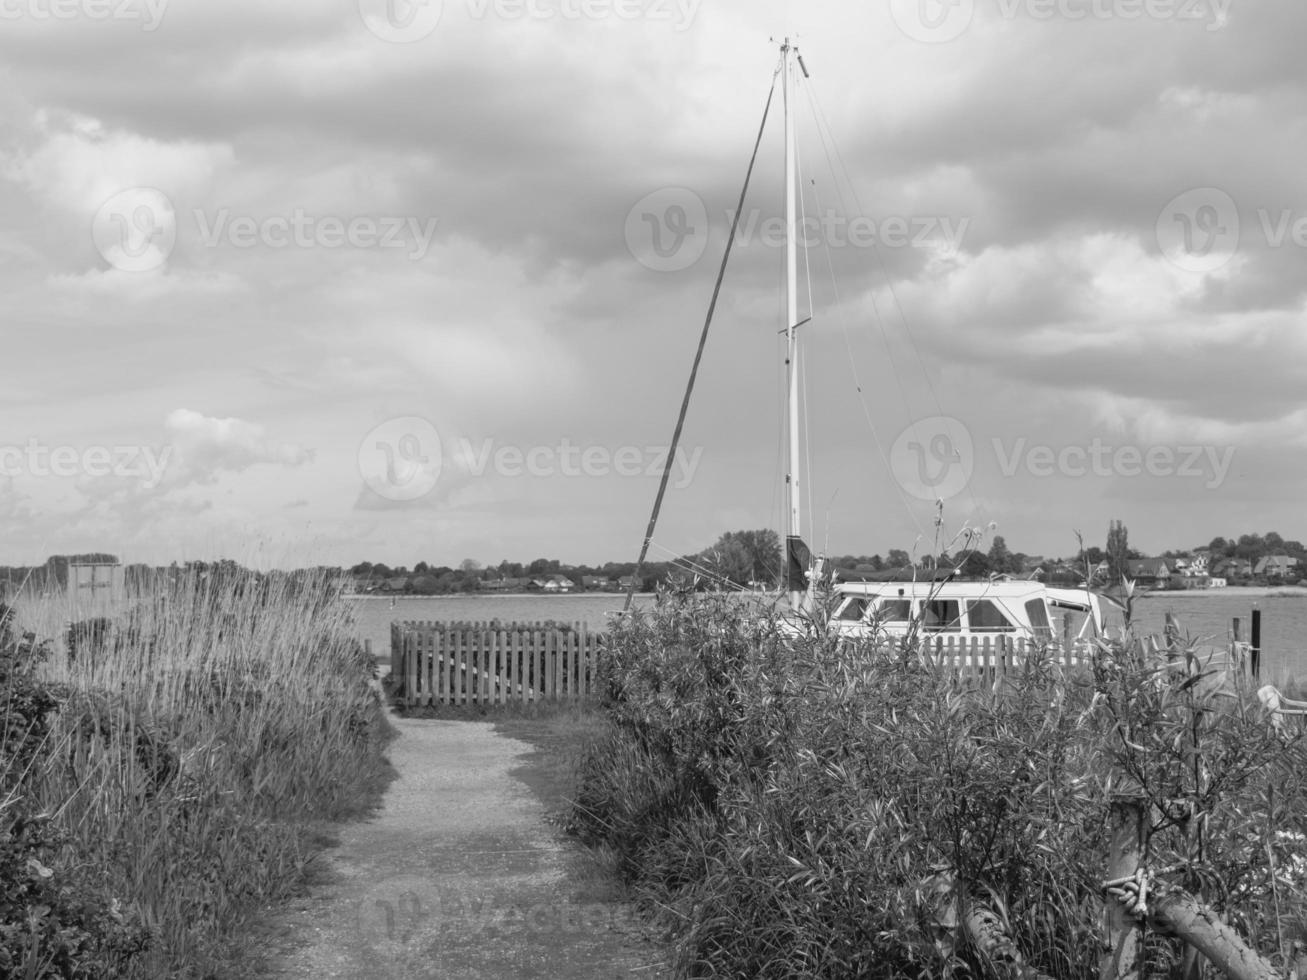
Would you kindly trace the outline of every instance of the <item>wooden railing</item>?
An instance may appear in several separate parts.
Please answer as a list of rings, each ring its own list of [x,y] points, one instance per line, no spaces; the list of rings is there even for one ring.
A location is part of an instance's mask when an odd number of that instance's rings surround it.
[[[490,621],[469,623],[405,622],[391,624],[391,695],[406,706],[447,705],[502,705],[588,697],[594,691],[594,668],[605,634],[591,632],[585,623],[503,623]]]

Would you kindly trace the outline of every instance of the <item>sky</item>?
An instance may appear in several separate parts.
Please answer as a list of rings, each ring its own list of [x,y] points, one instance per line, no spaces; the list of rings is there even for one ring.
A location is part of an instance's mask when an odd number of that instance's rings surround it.
[[[973,527],[1027,554],[1062,555],[1105,540],[1109,520],[1125,521],[1132,546],[1150,554],[1253,531],[1307,539],[1307,283],[1306,5],[1297,0],[308,0],[0,0],[0,564],[38,563],[53,553],[104,551],[145,563],[226,557],[266,565],[632,560],[638,551],[785,36],[795,39],[809,75],[791,93],[803,214],[799,274],[803,536],[827,554],[933,553]],[[773,100],[650,555],[657,560],[706,548],[727,530],[782,526],[785,505],[782,94]]]

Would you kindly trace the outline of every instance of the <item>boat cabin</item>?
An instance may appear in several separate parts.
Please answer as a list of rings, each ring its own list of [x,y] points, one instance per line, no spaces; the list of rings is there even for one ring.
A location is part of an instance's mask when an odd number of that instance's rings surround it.
[[[859,637],[892,637],[906,635],[915,622],[920,635],[953,634],[964,636],[1007,636],[1051,643],[1061,637],[1083,640],[1103,632],[1103,617],[1097,596],[1083,590],[1051,588],[1034,581],[996,582],[845,582],[834,585],[835,598],[830,625],[841,634]]]

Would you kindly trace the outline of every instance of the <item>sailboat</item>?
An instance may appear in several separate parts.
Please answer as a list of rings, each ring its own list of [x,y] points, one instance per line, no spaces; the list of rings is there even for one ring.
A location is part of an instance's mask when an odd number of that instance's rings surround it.
[[[1074,643],[1102,633],[1104,620],[1100,597],[1089,590],[1053,588],[1037,581],[950,581],[946,579],[887,581],[842,581],[824,573],[824,558],[814,557],[802,538],[801,428],[799,387],[801,350],[799,329],[811,319],[798,319],[797,192],[796,152],[792,102],[799,75],[808,78],[808,70],[796,46],[787,37],[780,46],[780,69],[784,123],[784,206],[786,231],[784,297],[786,352],[786,440],[788,451],[786,479],[785,587],[789,609],[782,621],[792,624],[812,619],[820,592],[827,591],[821,604],[831,612],[827,627],[849,637],[888,638],[919,635],[966,638],[1005,637],[1043,644]],[[637,566],[642,565],[655,527],[695,379],[737,228],[732,227],[681,409],[668,458]],[[742,213],[749,180],[747,175],[735,219]],[[1060,620],[1063,626],[1060,637],[1054,624]]]

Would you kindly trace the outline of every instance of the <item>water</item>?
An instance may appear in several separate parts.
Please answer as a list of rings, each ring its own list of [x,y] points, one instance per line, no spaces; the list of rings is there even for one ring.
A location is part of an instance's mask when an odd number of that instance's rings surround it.
[[[1253,603],[1262,611],[1262,678],[1277,683],[1292,676],[1307,679],[1307,592],[1291,597],[1266,596],[1256,592],[1232,589],[1219,591],[1158,593],[1136,601],[1134,611],[1137,630],[1159,635],[1163,632],[1165,612],[1175,613],[1182,635],[1189,634],[1208,646],[1228,645],[1233,617],[1241,620],[1241,639],[1249,641]],[[518,594],[512,595],[397,598],[393,609],[386,598],[354,598],[359,636],[372,641],[374,654],[388,655],[392,620],[477,621],[499,619],[506,622],[550,620],[586,622],[593,630],[604,630],[611,613],[621,610],[625,595],[612,593],[580,593],[565,595]],[[637,596],[637,602],[650,602],[650,596]]]
[[[1286,597],[1256,595],[1230,590],[1230,592],[1172,592],[1156,594],[1135,602],[1134,613],[1137,628],[1147,633],[1162,634],[1165,615],[1169,611],[1176,616],[1181,635],[1189,635],[1202,641],[1203,645],[1222,646],[1229,643],[1232,620],[1237,616],[1241,622],[1241,640],[1250,641],[1252,610],[1255,604],[1262,614],[1262,679],[1277,683],[1287,678],[1307,678],[1307,593]]]

